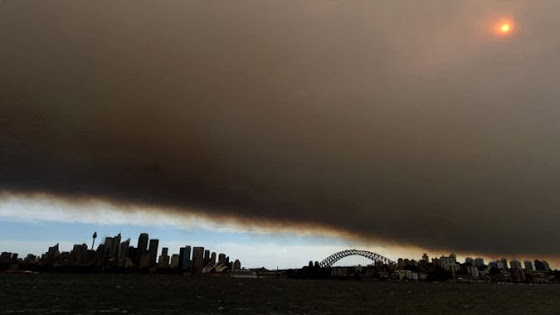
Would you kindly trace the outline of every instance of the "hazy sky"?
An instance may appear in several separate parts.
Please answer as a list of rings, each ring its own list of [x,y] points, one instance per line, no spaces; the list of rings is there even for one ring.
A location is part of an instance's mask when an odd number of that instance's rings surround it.
[[[241,221],[249,229],[253,226],[315,227],[350,234],[369,241],[466,252],[554,256],[558,254],[560,193],[559,99],[560,53],[560,2],[552,0],[522,0],[270,1],[167,1],[45,1],[4,0],[0,5],[0,190],[20,196],[43,193],[65,201],[103,200],[127,207],[151,207],[175,216],[194,213],[209,218],[225,217]],[[495,27],[506,19],[514,26],[509,35],[496,34]]]

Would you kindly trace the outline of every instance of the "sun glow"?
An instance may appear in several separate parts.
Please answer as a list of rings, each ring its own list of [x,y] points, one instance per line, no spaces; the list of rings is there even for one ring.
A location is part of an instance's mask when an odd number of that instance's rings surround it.
[[[508,33],[511,29],[511,25],[507,23],[506,23],[502,25],[500,29],[502,33]]]
[[[514,25],[512,21],[510,20],[502,20],[502,21],[496,24],[495,27],[495,32],[497,35],[504,36],[510,35],[513,31],[514,29]]]

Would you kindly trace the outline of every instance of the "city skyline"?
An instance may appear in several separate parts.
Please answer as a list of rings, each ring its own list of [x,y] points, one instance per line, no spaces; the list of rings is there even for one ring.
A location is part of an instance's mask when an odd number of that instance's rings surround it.
[[[349,249],[334,253],[320,262],[310,260],[306,267],[282,269],[281,273],[268,273],[267,268],[245,268],[239,259],[232,260],[228,254],[214,252],[202,246],[181,245],[178,252],[169,251],[168,247],[159,247],[160,243],[158,238],[150,238],[149,233],[143,232],[138,235],[136,246],[131,243],[131,238],[124,240],[120,232],[114,236],[105,236],[95,248],[98,235],[97,231],[92,234],[92,244],[89,249],[86,243],[74,244],[69,252],[60,248],[60,242],[48,247],[47,251],[37,255],[30,253],[23,256],[16,252],[1,251],[0,262],[5,269],[7,265],[12,271],[17,271],[19,267],[51,271],[68,272],[86,271],[91,272],[129,272],[133,270],[142,272],[176,274],[220,274],[230,276],[247,276],[253,278],[259,277],[254,271],[259,270],[261,276],[269,276],[299,278],[374,278],[382,280],[454,280],[478,282],[483,281],[497,282],[495,281],[541,283],[557,283],[558,269],[552,269],[547,261],[538,259],[521,261],[516,258],[511,259],[503,258],[486,262],[482,257],[466,257],[462,263],[455,253],[438,257],[431,257],[425,252],[420,259],[400,257],[395,261],[373,252],[354,249]],[[365,263],[347,259],[353,257],[366,258]],[[281,272],[278,266],[275,271]]]

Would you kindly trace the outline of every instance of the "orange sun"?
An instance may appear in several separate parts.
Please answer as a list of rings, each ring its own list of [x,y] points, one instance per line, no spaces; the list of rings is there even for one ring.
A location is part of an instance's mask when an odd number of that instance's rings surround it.
[[[504,23],[500,28],[500,29],[502,33],[506,33],[510,32],[511,28],[511,25],[508,23]]]
[[[510,20],[502,20],[502,21],[495,25],[495,31],[497,35],[499,35],[504,36],[509,35],[513,32],[514,28],[514,25],[512,21]]]

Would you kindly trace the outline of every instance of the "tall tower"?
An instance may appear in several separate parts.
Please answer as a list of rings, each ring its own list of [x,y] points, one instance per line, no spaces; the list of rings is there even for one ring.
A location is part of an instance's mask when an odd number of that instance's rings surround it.
[[[136,265],[139,267],[143,256],[147,254],[148,244],[149,240],[149,236],[148,233],[141,233],[139,236],[137,248],[136,257]]]
[[[180,248],[179,259],[179,268],[184,271],[188,270],[191,266],[191,246],[187,245],[184,247]]]
[[[195,273],[200,273],[202,270],[204,266],[203,261],[204,263],[204,247],[193,247],[192,262],[192,272]]]
[[[151,239],[149,242],[148,257],[149,255],[149,267],[153,267],[156,266],[159,240],[157,239]]]
[[[92,237],[93,239],[92,246],[92,250],[96,250],[94,248],[95,241],[97,237],[97,235],[96,231],[95,231]]]

